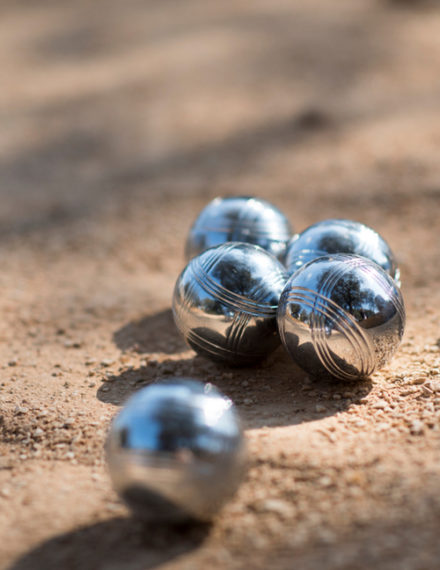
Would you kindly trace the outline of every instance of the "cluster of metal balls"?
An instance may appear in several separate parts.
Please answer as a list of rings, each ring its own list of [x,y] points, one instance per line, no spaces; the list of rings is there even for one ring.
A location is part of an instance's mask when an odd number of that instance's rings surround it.
[[[216,198],[200,213],[189,234],[186,246],[187,265],[177,279],[173,297],[173,312],[176,324],[187,342],[196,352],[215,361],[235,366],[252,365],[264,359],[282,343],[296,364],[313,376],[349,381],[367,377],[389,360],[399,345],[405,325],[405,312],[400,287],[400,274],[390,247],[378,233],[363,224],[347,220],[324,220],[295,235],[286,216],[267,201],[251,197]],[[157,520],[209,519],[236,490],[244,473],[245,455],[242,430],[232,402],[211,385],[179,378],[147,387],[134,395],[113,423],[107,445],[110,471],[116,490],[141,517]]]
[[[201,213],[192,227],[187,241],[186,252],[189,262],[177,280],[173,300],[173,311],[176,324],[189,345],[200,354],[231,365],[249,365],[265,358],[282,342],[294,361],[312,375],[329,376],[342,380],[352,380],[368,376],[392,357],[402,337],[405,319],[404,305],[400,289],[400,274],[390,247],[380,235],[365,225],[347,220],[324,220],[291,237],[293,233],[287,217],[271,204],[256,198],[233,197],[213,200]]]

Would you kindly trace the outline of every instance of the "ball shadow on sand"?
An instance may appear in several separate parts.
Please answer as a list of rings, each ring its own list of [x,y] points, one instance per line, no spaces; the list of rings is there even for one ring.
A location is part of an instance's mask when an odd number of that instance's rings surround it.
[[[70,532],[51,539],[27,553],[11,566],[8,570],[42,570],[59,568],[64,570],[85,569],[103,570],[109,568],[129,568],[133,570],[145,570],[155,568],[200,546],[208,535],[212,525],[197,523],[175,526],[155,523],[148,526],[134,518],[118,517]]]
[[[145,316],[137,320],[131,321],[114,332],[113,339],[117,347],[123,351],[132,350],[141,353],[148,353],[161,352],[167,354],[172,354],[185,349],[185,344],[175,326],[171,309],[168,308],[151,315]]]
[[[204,382],[211,382],[235,402],[244,421],[245,429],[294,425],[315,420],[334,415],[357,405],[372,390],[372,383],[370,379],[354,382],[339,382],[333,379],[310,378],[304,371],[294,364],[281,346],[265,361],[257,366],[242,368],[230,368],[207,360],[199,356],[176,359],[170,358],[159,364],[154,361],[140,368],[128,370],[108,378],[97,391],[97,397],[101,402],[122,405],[129,396],[139,389],[159,380],[175,376],[191,377]]]

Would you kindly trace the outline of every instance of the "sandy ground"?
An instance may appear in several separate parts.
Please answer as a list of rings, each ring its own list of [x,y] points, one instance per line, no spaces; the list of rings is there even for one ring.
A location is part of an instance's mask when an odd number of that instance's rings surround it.
[[[440,203],[440,10],[437,3],[357,0],[182,2],[3,0],[0,10],[0,122],[0,363],[0,567],[12,570],[67,569],[139,570],[148,568],[187,569],[435,569],[440,567],[440,289],[439,207]],[[353,218],[373,226],[389,241],[400,262],[408,318],[405,339],[392,362],[366,382],[346,385],[311,382],[280,350],[258,369],[227,370],[195,356],[182,342],[171,319],[170,300],[175,278],[183,266],[183,244],[190,225],[200,209],[215,195],[254,194],[270,200],[285,211],[298,231],[325,217]],[[234,399],[243,415],[250,454],[248,476],[237,494],[211,525],[181,529],[141,526],[118,500],[110,485],[102,449],[108,424],[128,394],[157,379],[181,373],[213,382]]]

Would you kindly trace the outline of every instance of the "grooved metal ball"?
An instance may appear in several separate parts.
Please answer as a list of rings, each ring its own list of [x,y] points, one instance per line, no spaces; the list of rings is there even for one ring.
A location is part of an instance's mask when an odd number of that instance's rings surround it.
[[[329,219],[314,224],[292,238],[287,247],[285,263],[290,275],[306,263],[318,257],[333,254],[353,254],[362,256],[376,263],[390,275],[400,287],[400,273],[393,254],[388,244],[378,233],[368,226],[355,221],[340,219]]]
[[[222,198],[218,197],[209,203],[202,211],[194,223],[189,233],[186,244],[185,252],[187,260],[210,248],[229,241],[251,243],[261,247],[279,258],[283,258],[287,243],[292,234],[292,229],[285,215],[278,209],[267,201],[252,197],[230,197]]]
[[[400,289],[388,274],[376,264],[357,255],[339,255],[321,257],[306,264],[291,276],[281,296],[278,312],[278,324],[281,338],[286,349],[297,364],[314,376],[329,375],[342,380],[353,380],[369,376],[388,361],[397,349],[403,335],[405,323],[405,309]]]
[[[287,279],[287,275],[283,266],[276,258],[261,248],[252,244],[231,242],[209,249],[191,260],[177,279],[173,297],[173,312],[176,325],[189,345],[198,353],[216,361],[234,365],[244,365],[256,363],[269,355],[280,343],[277,327],[276,316],[279,299]]]
[[[240,484],[245,468],[245,445],[240,422],[231,400],[222,394],[214,386],[190,379],[174,378],[141,389],[131,397],[112,423],[106,445],[108,466],[115,489],[137,515],[146,520],[155,521],[180,522],[189,519],[209,520],[234,493]]]

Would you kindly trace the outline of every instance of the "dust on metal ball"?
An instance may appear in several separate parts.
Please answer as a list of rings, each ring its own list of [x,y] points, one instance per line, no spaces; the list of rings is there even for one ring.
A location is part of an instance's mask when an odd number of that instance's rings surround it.
[[[277,208],[265,200],[252,197],[218,197],[209,203],[202,211],[194,223],[189,233],[186,244],[185,252],[187,260],[210,248],[230,241],[251,243],[259,246],[281,259],[284,257],[287,243],[292,235],[292,228],[286,216]]]
[[[239,419],[231,400],[219,392],[214,386],[190,379],[174,378],[145,387],[133,395],[112,423],[106,444],[108,466],[115,489],[137,515],[148,521],[179,522],[192,519],[208,521],[237,490],[245,471],[245,444]]]
[[[261,248],[252,244],[231,242],[209,249],[191,260],[177,279],[173,297],[173,312],[176,324],[187,342],[196,352],[213,360],[233,365],[247,365],[260,361],[271,353],[280,343],[276,319],[279,298],[287,280],[287,275],[283,266],[276,258]]]
[[[278,312],[278,323],[281,338],[285,347],[295,362],[314,376],[330,376],[347,381],[367,377],[387,362],[395,352],[403,335],[405,323],[405,311],[402,295],[399,288],[391,277],[375,263],[359,256],[341,255],[320,257],[306,264],[291,276],[281,296]]]
[[[388,244],[375,230],[361,223],[349,220],[339,219],[328,219],[314,224],[292,238],[287,247],[285,262],[289,273],[292,274],[306,263],[318,257],[330,254],[353,254],[362,256],[376,263],[390,275],[400,287],[400,272],[397,266],[395,258]]]

